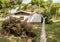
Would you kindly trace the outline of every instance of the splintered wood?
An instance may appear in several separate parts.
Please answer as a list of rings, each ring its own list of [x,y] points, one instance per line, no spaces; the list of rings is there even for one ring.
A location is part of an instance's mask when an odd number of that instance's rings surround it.
[[[11,36],[12,35],[16,37],[21,37],[21,39],[28,38],[30,37],[33,38],[37,35],[32,31],[32,26],[25,21],[21,22],[23,21],[20,21],[20,18],[10,17],[10,18],[4,21],[2,25],[1,35],[2,33],[2,35]],[[32,42],[32,39],[29,39],[25,42]]]

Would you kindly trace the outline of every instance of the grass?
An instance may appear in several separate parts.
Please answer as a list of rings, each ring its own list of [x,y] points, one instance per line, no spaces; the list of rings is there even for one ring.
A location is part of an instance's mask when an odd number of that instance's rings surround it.
[[[0,40],[0,42],[10,42],[8,39],[4,38],[1,37]]]
[[[50,24],[48,25],[47,23],[46,28],[46,32],[47,36],[46,34],[47,38],[47,42],[60,42],[60,22],[55,22],[57,23]]]
[[[46,34],[47,42],[60,42],[60,22],[56,22],[51,24],[46,24]],[[35,42],[39,42],[40,39],[41,27],[38,28],[38,26],[36,30],[35,28],[34,31],[36,34]]]
[[[47,42],[60,42],[60,22],[56,22],[51,24],[46,24],[46,32]],[[35,41],[35,42],[39,42],[40,38],[40,33],[41,29],[38,25],[36,29],[33,29],[36,34]],[[5,37],[0,37],[0,42],[10,42],[10,40],[6,39],[3,38]],[[19,39],[14,39],[17,41],[15,42],[20,42]],[[0,29],[1,27],[2,21],[0,21]],[[37,26],[33,27],[34,28]]]
[[[38,28],[39,29],[34,29],[35,34],[36,32],[35,42],[39,42],[40,38],[40,29]]]

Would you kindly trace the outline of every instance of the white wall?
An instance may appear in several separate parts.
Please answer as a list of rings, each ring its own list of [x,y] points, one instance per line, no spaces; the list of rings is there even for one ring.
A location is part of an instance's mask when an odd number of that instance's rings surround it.
[[[41,16],[38,14],[32,14],[34,15],[30,16],[29,20],[26,22],[41,22]]]

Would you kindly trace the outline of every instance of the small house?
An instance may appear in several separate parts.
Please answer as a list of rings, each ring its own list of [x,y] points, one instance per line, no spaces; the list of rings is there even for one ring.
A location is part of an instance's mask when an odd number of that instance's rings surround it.
[[[25,21],[29,23],[29,22],[34,24],[35,23],[41,23],[41,19],[42,15],[40,14],[29,12],[22,11],[18,11],[18,12],[12,14],[11,16],[13,17],[20,18],[21,21]]]

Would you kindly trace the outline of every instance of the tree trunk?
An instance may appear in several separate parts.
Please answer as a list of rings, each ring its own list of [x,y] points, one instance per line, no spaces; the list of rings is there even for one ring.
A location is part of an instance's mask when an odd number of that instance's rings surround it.
[[[46,42],[46,37],[45,26],[45,18],[43,18],[43,21],[41,31],[40,42]]]

